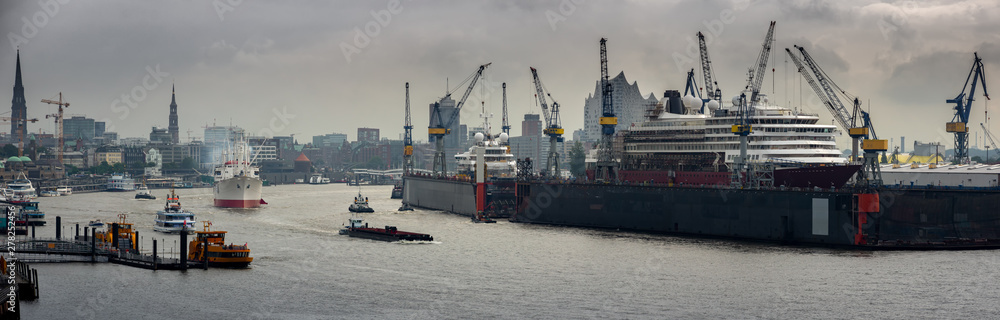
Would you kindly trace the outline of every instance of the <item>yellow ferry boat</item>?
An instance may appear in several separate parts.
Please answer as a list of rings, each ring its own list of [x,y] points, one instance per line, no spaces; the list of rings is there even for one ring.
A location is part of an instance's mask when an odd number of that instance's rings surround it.
[[[118,244],[120,248],[126,245],[130,248],[135,248],[137,240],[133,228],[133,224],[126,221],[127,215],[123,213],[118,215],[119,220],[115,223],[118,225]],[[114,240],[113,233],[113,223],[105,223],[106,230],[102,231],[96,231],[95,233],[96,241],[108,246],[112,245]]]
[[[207,253],[207,263],[209,267],[238,268],[246,268],[251,263],[253,259],[250,255],[250,250],[246,244],[243,245],[225,244],[225,237],[226,231],[210,231],[211,221],[203,221],[203,231],[196,231],[196,238],[191,241],[189,245],[188,261],[205,261]]]

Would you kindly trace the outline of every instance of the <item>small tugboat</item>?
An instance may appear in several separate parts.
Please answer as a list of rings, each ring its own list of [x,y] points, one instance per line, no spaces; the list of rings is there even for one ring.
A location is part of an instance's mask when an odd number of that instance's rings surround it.
[[[371,213],[375,211],[369,206],[367,197],[362,196],[360,189],[360,184],[358,188],[359,192],[358,195],[354,198],[354,202],[349,206],[349,211],[357,213]]]
[[[186,232],[190,234],[195,232],[195,217],[194,213],[182,209],[179,198],[171,188],[171,192],[166,201],[164,209],[158,212],[155,221],[154,231],[166,233],[175,233]]]
[[[90,220],[87,226],[90,227],[103,227],[105,224],[99,219],[95,220]]]
[[[45,214],[38,209],[38,202],[29,201],[31,202],[24,202],[20,210],[20,213],[27,226],[40,226],[45,225],[46,221],[44,220]]]
[[[392,190],[391,195],[391,199],[402,199],[403,197],[403,185],[400,181],[400,183],[395,184]]]
[[[340,234],[345,234],[351,237],[356,237],[384,241],[398,241],[402,240],[415,241],[433,241],[433,237],[427,234],[399,231],[395,226],[385,226],[385,228],[369,228],[367,224],[360,218],[353,217],[349,219],[350,224],[340,231]]]
[[[148,188],[145,184],[145,181],[143,181],[142,185],[137,188],[136,190],[135,199],[156,200],[155,196],[151,194]]]
[[[196,239],[192,240],[189,245],[188,261],[206,261],[209,267],[234,268],[246,268],[251,263],[253,259],[250,254],[247,244],[241,245],[225,245],[225,237],[226,231],[210,231],[211,221],[203,221],[203,231],[196,231]]]

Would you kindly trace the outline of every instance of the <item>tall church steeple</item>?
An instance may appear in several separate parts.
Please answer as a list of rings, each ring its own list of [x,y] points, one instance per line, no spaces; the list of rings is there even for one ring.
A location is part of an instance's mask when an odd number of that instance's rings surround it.
[[[171,135],[172,143],[177,144],[179,143],[179,132],[177,110],[177,106],[175,98],[175,88],[172,84],[172,95],[170,107],[169,122],[168,129],[168,133]]]
[[[17,51],[16,76],[12,101],[11,118],[11,134],[13,139],[20,142],[20,140],[26,133],[25,125],[26,113],[26,100],[24,94],[24,89],[22,79],[21,67],[20,63],[19,50]]]

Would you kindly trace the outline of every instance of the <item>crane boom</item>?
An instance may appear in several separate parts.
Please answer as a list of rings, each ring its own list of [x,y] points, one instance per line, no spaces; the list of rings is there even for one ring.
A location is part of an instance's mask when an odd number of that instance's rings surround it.
[[[824,105],[830,112],[836,122],[840,125],[842,129],[847,130],[851,128],[851,124],[849,124],[850,115],[843,109],[838,109],[806,68],[802,61],[788,48],[785,49],[787,55],[791,58],[799,73],[805,78],[807,82],[816,94],[822,101]]]
[[[751,96],[748,102],[751,105],[759,100],[759,94],[769,58],[772,44],[775,25],[775,21],[771,21],[770,25],[757,60],[755,67],[750,75],[747,88],[751,91]]]
[[[404,175],[410,174],[413,169],[413,165],[412,156],[413,152],[412,131],[411,115],[410,110],[409,87],[409,83],[405,82],[405,112],[404,135]]]
[[[461,98],[456,105],[454,114],[453,112],[449,119],[446,123],[445,128],[450,127],[458,118],[462,107],[471,93],[474,88],[477,81],[482,75],[484,71],[491,63],[486,63],[488,64],[481,65],[477,71],[472,77],[469,85]]]
[[[706,94],[707,98],[711,100],[721,101],[721,91],[718,85],[714,80],[714,71],[712,68],[707,46],[704,35],[699,31],[697,34],[699,40],[700,58],[703,71],[703,76]]]
[[[508,121],[507,103],[506,86],[505,81],[502,85],[502,125],[501,130],[502,128],[502,133],[509,135],[509,131],[511,127]]]
[[[849,112],[837,95],[833,88],[835,86],[822,69],[817,65],[815,61],[802,46],[793,46],[800,51],[804,61],[816,77],[817,81],[822,89],[822,93],[817,92],[821,97],[826,96],[825,103],[829,103],[829,107],[833,109],[836,118],[843,118],[839,121],[845,121],[842,125],[846,128],[850,128],[856,126],[856,113]],[[847,121],[848,118],[852,120]]]
[[[990,131],[985,126],[983,123],[979,123],[984,131],[986,138],[987,138],[994,149],[1000,149],[997,144],[996,139]]]

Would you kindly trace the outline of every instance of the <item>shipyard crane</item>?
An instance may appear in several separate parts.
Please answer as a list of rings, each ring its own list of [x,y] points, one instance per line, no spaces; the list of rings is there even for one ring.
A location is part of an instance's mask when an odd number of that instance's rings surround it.
[[[699,31],[697,34],[699,40],[700,58],[703,71],[703,76],[706,92],[706,96],[708,100],[715,100],[721,102],[722,95],[721,90],[717,82],[715,82],[714,71],[711,65],[711,61],[709,57],[707,46],[704,35]]]
[[[470,82],[469,85],[461,99],[457,103],[451,115],[446,120],[442,115],[440,109],[440,103],[436,102],[433,107],[431,112],[430,123],[428,130],[429,135],[435,140],[436,148],[434,158],[433,171],[435,175],[445,175],[447,171],[445,159],[444,141],[444,137],[451,133],[450,128],[458,118],[462,107],[470,94],[479,78],[481,77],[484,71],[491,63],[489,63],[479,66],[478,70],[461,83]],[[452,92],[448,92],[442,100],[451,96]]]
[[[610,182],[617,181],[617,164],[615,161],[613,153],[613,143],[615,130],[617,123],[617,118],[614,111],[612,98],[613,88],[609,78],[607,62],[606,38],[600,39],[600,60],[601,76],[602,98],[602,114],[599,120],[602,130],[602,135],[600,143],[598,147],[598,157],[596,165],[595,179],[599,181]]]
[[[991,143],[990,144],[986,146],[986,157],[985,162],[989,163],[989,151],[990,145],[996,150],[1000,150],[1000,148],[997,144],[996,139],[993,135],[983,123],[980,123],[981,126],[983,130],[987,140]]]
[[[0,117],[0,120],[5,121],[14,122],[12,123],[17,123],[21,126],[26,125],[26,122],[31,122],[33,123],[39,120],[34,118],[30,119],[26,119],[11,117]],[[24,147],[23,143],[24,139],[23,132],[19,130],[18,135],[19,142],[18,145],[18,157],[23,156],[23,147]]]
[[[747,169],[747,153],[748,137],[752,130],[752,122],[753,110],[752,105],[757,102],[760,89],[772,46],[775,21],[771,21],[760,52],[754,68],[750,69],[748,83],[744,92],[740,94],[737,106],[737,116],[736,123],[731,126],[731,132],[739,136],[740,142],[740,153],[739,157],[735,159],[731,179],[731,185],[736,188],[744,187],[743,181],[744,177],[749,178],[749,173]],[[751,95],[748,101],[746,94],[747,89]]]
[[[803,47],[794,46],[801,54],[801,61],[790,49],[786,48],[787,53],[802,75],[833,116],[835,120],[842,128],[847,130],[849,135],[852,139],[852,152],[851,161],[857,162],[859,141],[864,154],[862,161],[862,168],[858,173],[857,184],[867,186],[881,184],[881,177],[879,165],[879,153],[887,151],[888,147],[888,141],[878,139],[872,122],[869,113],[861,109],[860,99],[848,93],[831,80],[829,76],[815,61]],[[849,113],[841,100],[841,96],[853,101],[853,111]]]
[[[509,131],[511,127],[508,121],[507,103],[506,86],[505,81],[502,85],[502,126],[501,128],[503,133],[509,136]]]
[[[977,84],[981,80],[984,95],[989,101],[985,78],[985,70],[981,58],[978,57],[978,53],[974,53],[974,62],[961,91],[955,98],[946,100],[946,103],[954,103],[955,114],[952,120],[946,124],[946,131],[954,133],[955,141],[955,159],[959,164],[969,163],[968,146],[968,123]],[[969,84],[970,79],[972,83],[970,88]],[[966,94],[967,87],[970,91]]]
[[[536,96],[541,107],[546,124],[546,128],[542,132],[549,137],[549,148],[546,166],[542,171],[543,175],[558,177],[560,174],[559,161],[559,154],[557,151],[557,143],[563,141],[562,137],[564,130],[561,126],[559,111],[559,105],[545,89],[537,73],[536,67],[530,67],[536,90]],[[549,109],[546,96],[552,100],[551,110]]]
[[[410,107],[409,90],[409,83],[405,82],[405,112],[404,135],[403,144],[404,142],[403,163],[403,172],[404,176],[409,175],[413,169],[413,161],[412,157],[413,153],[412,130]]]
[[[60,91],[58,100],[46,99],[41,100],[42,103],[54,104],[58,106],[58,113],[46,115],[46,118],[55,118],[56,127],[58,143],[57,144],[58,151],[57,152],[57,160],[60,166],[63,164],[64,144],[63,121],[64,107],[69,107],[69,103],[63,101],[62,93]]]

